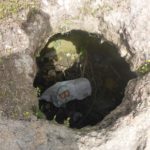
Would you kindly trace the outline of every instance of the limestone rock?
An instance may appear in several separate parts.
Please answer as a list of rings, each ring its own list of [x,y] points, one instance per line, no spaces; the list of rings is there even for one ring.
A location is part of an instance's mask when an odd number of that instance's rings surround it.
[[[1,146],[0,147],[1,150],[10,150],[8,149],[17,150],[21,150],[19,149],[26,150],[46,150],[50,149],[57,150],[55,149],[60,150],[64,149],[69,150],[71,149],[78,150],[78,145],[76,144],[76,140],[73,132],[64,127],[61,126],[61,131],[59,125],[51,124],[50,124],[44,120],[43,122],[29,122],[21,121],[5,120],[1,120],[0,123],[0,134],[1,132],[0,142]]]
[[[118,150],[122,149],[127,150],[150,150],[150,121],[149,117],[150,111],[150,73],[133,80],[128,83],[123,101],[117,108],[100,123],[93,127],[88,127],[81,130],[73,131],[64,127],[43,121],[43,123],[36,121],[18,121],[6,119],[6,116],[22,120],[24,111],[32,113],[31,106],[36,104],[36,95],[32,86],[33,79],[37,70],[35,60],[35,58],[38,52],[44,45],[50,36],[59,33],[63,33],[72,30],[83,30],[92,33],[96,33],[102,38],[101,42],[105,41],[109,41],[115,44],[119,49],[121,56],[123,56],[130,65],[132,70],[137,70],[145,61],[150,59],[150,37],[148,36],[150,32],[149,23],[150,18],[149,13],[150,7],[149,0],[111,0],[113,1],[105,0],[86,1],[74,0],[55,0],[42,0],[38,10],[30,10],[29,14],[24,13],[25,16],[21,17],[21,14],[15,14],[21,19],[18,21],[8,15],[8,18],[0,21],[0,77],[1,81],[0,86],[0,115],[5,116],[4,118],[0,116],[0,149],[4,150],[13,149],[11,150],[41,149],[45,150],[49,149],[58,150],[62,149],[75,150],[112,150],[110,149]]]
[[[14,118],[23,118],[23,113],[27,111],[31,112],[32,105],[36,105],[37,102],[35,90],[32,88],[33,80],[34,74],[35,76],[36,68],[35,60],[37,53],[34,52],[42,45],[49,35],[51,30],[50,25],[48,21],[49,16],[39,10],[34,10],[29,13],[27,17],[27,21],[23,21],[19,23],[13,21],[13,19],[9,19],[5,21],[2,21],[2,24],[0,24],[1,37],[0,40],[0,52],[1,56],[0,61],[1,59],[0,66],[0,76],[1,80],[0,91],[0,107],[2,112],[4,112],[5,116],[10,116]],[[35,13],[32,15],[33,11]]]
[[[90,127],[80,130],[71,130],[59,125],[53,123],[49,123],[45,120],[39,121],[31,121],[31,122],[8,120],[0,120],[0,131],[1,135],[0,142],[2,150],[12,149],[16,150],[17,149],[29,149],[34,150],[41,149],[45,150],[49,149],[60,150],[64,149],[71,150],[83,150],[87,149],[98,150],[109,150],[113,149],[117,150],[122,149],[129,150],[144,149],[148,150],[150,147],[149,143],[150,135],[150,129],[149,131],[150,123],[149,115],[150,111],[149,107],[150,91],[150,86],[149,82],[150,74],[149,74],[144,77],[136,79],[132,81],[128,84],[126,92],[125,97],[121,105],[115,110],[99,124],[95,127]]]
[[[127,87],[125,94],[125,96],[121,105],[117,107],[114,111],[101,122],[97,127],[93,128],[94,131],[92,131],[85,136],[83,136],[80,140],[80,146],[84,149],[91,149],[95,150],[96,149],[101,150],[105,149],[106,150],[114,149],[116,150],[123,149],[127,150],[140,149],[149,149],[149,132],[150,120],[148,116],[150,112],[150,80],[149,82],[150,77],[150,73],[144,77],[140,78],[130,81]]]

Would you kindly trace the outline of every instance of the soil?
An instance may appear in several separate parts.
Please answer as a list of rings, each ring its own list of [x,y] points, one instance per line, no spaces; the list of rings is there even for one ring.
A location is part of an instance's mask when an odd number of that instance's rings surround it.
[[[38,71],[33,84],[37,89],[37,86],[40,90],[39,96],[49,87],[59,81],[69,80],[81,77],[86,77],[91,82],[92,88],[92,95],[81,101],[75,100],[67,103],[65,108],[56,108],[54,105],[44,101],[39,103],[39,107],[49,121],[55,119],[58,123],[63,124],[69,117],[69,126],[72,128],[81,128],[87,125],[94,125],[101,121],[101,120],[120,104],[124,95],[125,88],[128,81],[136,76],[132,71],[131,73],[129,66],[123,58],[121,58],[116,47],[111,43],[108,42],[100,43],[100,38],[93,34],[92,36],[87,33],[80,31],[71,31],[73,32],[61,35],[61,34],[56,35],[50,39],[48,43],[37,58]],[[66,43],[64,47],[64,41],[67,43],[67,41],[72,42],[73,46],[71,48],[69,42],[69,47],[67,52],[67,45]],[[76,51],[74,51],[74,45],[76,47]],[[71,56],[76,56],[73,60]],[[55,45],[53,44],[50,43],[55,42]]]

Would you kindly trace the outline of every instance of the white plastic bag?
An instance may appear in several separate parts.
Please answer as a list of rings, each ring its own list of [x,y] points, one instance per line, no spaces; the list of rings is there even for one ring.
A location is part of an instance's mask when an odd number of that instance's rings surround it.
[[[66,81],[58,82],[52,86],[50,87],[41,95],[40,100],[44,100],[50,102],[51,102],[57,107],[59,107],[68,102],[72,100],[82,100],[87,97],[91,95],[92,89],[91,90],[91,85],[88,79],[84,78],[77,78],[79,79],[70,80]]]

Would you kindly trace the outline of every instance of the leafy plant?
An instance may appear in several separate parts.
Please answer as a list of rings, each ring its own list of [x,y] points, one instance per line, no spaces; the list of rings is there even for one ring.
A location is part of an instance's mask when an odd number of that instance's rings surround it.
[[[43,119],[45,117],[43,113],[38,109],[38,110],[35,115],[37,115],[35,116],[39,119]]]
[[[143,75],[149,72],[150,72],[150,60],[148,60],[138,69],[138,73],[139,73]]]
[[[25,118],[29,118],[30,117],[30,113],[27,111],[23,113],[23,115]]]
[[[42,119],[45,118],[45,117],[42,111],[41,113],[41,109],[40,111],[39,108],[36,107],[38,106],[32,106],[33,113],[38,119]]]

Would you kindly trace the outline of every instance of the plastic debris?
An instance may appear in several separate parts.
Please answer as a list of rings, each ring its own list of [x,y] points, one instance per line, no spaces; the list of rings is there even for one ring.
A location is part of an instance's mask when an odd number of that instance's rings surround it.
[[[92,89],[91,90],[91,85],[88,79],[84,78],[77,78],[79,79],[70,80],[66,81],[58,82],[52,86],[47,89],[41,96],[39,100],[44,100],[48,102],[52,102],[56,107],[60,107],[66,103],[72,100],[82,100],[91,95]]]

